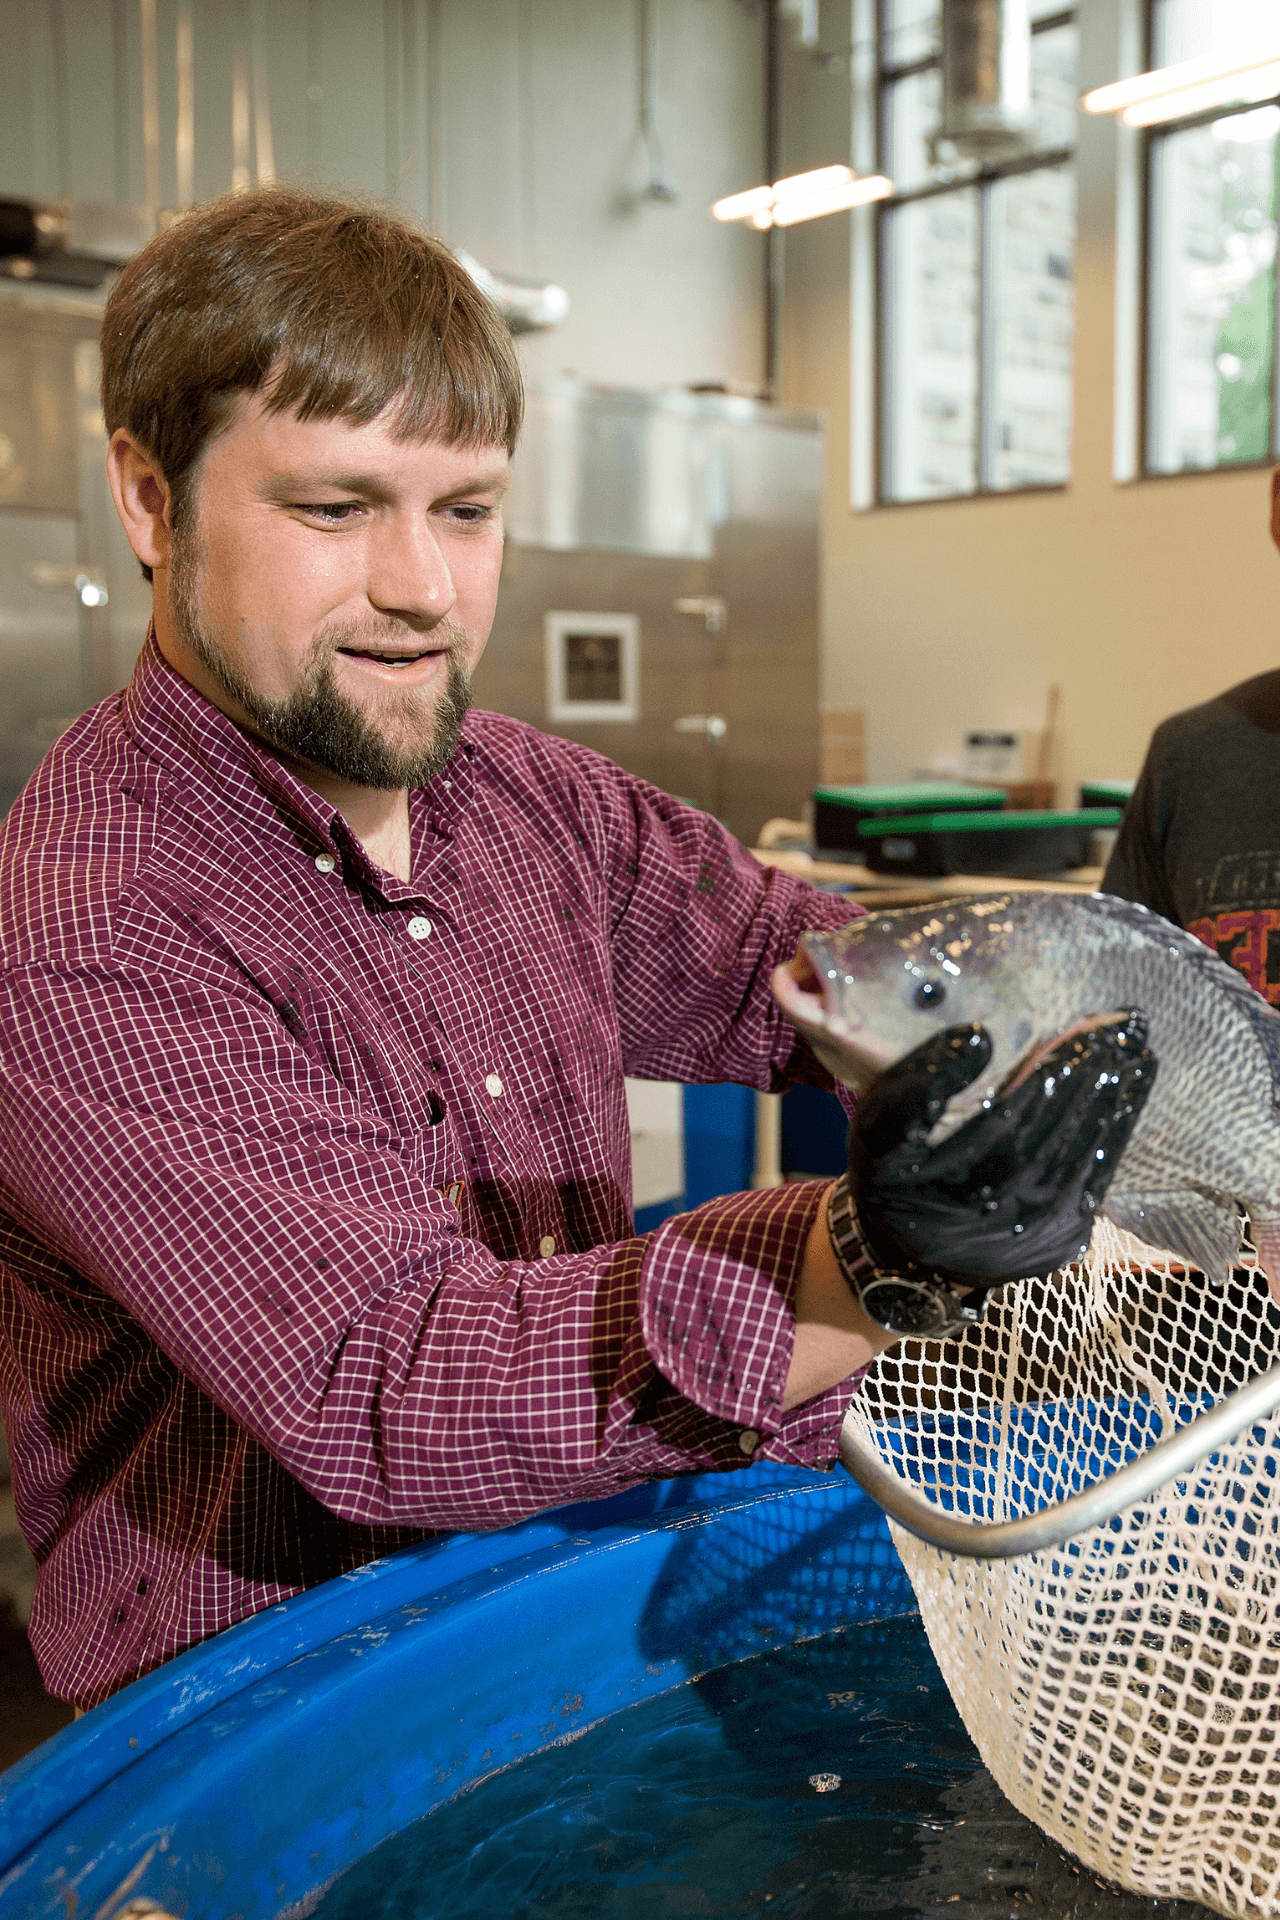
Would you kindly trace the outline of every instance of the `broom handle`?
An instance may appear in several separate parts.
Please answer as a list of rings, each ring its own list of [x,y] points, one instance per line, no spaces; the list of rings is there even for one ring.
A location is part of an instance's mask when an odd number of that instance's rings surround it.
[[[1042,734],[1038,753],[1036,779],[1039,784],[1047,783],[1056,730],[1060,698],[1060,686],[1055,682],[1049,688],[1046,703],[1045,725]]]

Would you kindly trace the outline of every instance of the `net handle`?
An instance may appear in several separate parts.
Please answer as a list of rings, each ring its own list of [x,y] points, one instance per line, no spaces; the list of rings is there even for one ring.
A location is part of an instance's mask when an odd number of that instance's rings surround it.
[[[1280,1363],[1123,1466],[1077,1494],[1035,1512],[1005,1522],[987,1523],[954,1519],[928,1499],[915,1494],[897,1472],[887,1467],[860,1435],[852,1406],[844,1418],[839,1441],[839,1461],[867,1494],[914,1537],[957,1556],[981,1559],[1004,1559],[1062,1545],[1075,1536],[1105,1524],[1128,1506],[1136,1505],[1280,1405]]]

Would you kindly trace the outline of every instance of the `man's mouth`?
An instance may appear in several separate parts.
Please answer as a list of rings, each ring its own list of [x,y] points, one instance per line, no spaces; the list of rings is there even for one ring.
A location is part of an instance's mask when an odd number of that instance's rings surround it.
[[[358,661],[367,661],[394,668],[401,668],[415,664],[425,659],[436,657],[449,652],[446,646],[428,646],[413,651],[403,650],[390,651],[366,649],[338,648],[338,653]]]

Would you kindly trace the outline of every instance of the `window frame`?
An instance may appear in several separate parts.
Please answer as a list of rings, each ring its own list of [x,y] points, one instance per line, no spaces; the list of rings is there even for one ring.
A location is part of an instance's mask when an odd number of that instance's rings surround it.
[[[877,510],[933,506],[953,502],[1063,492],[1072,478],[1002,488],[986,484],[984,470],[989,434],[983,408],[990,380],[986,343],[989,335],[988,285],[985,264],[988,248],[990,187],[1004,179],[1074,164],[1077,149],[1075,145],[1046,149],[1000,162],[989,162],[955,180],[930,182],[890,196],[875,205],[874,261],[876,275],[873,366],[875,417],[873,456],[873,505]],[[888,444],[890,425],[885,382],[888,356],[886,350],[887,222],[898,208],[970,189],[978,189],[978,274],[976,487],[964,492],[933,494],[912,500],[893,499],[885,492],[891,465]],[[883,53],[887,37],[887,0],[875,0],[876,62],[873,96],[875,153],[880,171],[889,172],[886,148],[886,96],[893,86],[916,74],[941,67],[941,51],[895,65],[886,64]],[[1032,37],[1079,22],[1079,0],[1074,0],[1031,24]],[[1074,339],[1071,372],[1074,384]]]
[[[1153,468],[1150,463],[1153,417],[1151,387],[1152,357],[1151,349],[1153,253],[1152,185],[1155,151],[1160,142],[1173,134],[1280,103],[1280,88],[1269,98],[1235,106],[1216,106],[1140,130],[1141,208],[1137,422],[1138,442],[1137,480],[1163,482],[1202,478],[1215,474],[1256,472],[1274,467],[1280,457],[1280,383],[1276,377],[1280,354],[1280,243],[1273,258],[1273,338],[1269,381],[1270,421],[1268,453],[1260,457],[1205,466],[1188,466],[1175,469]],[[1142,25],[1145,70],[1151,70],[1154,62],[1156,11],[1158,0],[1145,0]]]

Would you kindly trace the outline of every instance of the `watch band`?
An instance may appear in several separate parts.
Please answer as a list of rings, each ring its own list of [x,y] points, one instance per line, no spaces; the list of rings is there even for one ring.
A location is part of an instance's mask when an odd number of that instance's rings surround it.
[[[828,1205],[828,1233],[836,1260],[861,1309],[873,1323],[896,1335],[921,1339],[944,1339],[963,1333],[982,1317],[988,1295],[982,1290],[957,1291],[945,1278],[926,1269],[913,1267],[899,1274],[879,1270],[862,1234],[848,1175],[838,1178]]]

